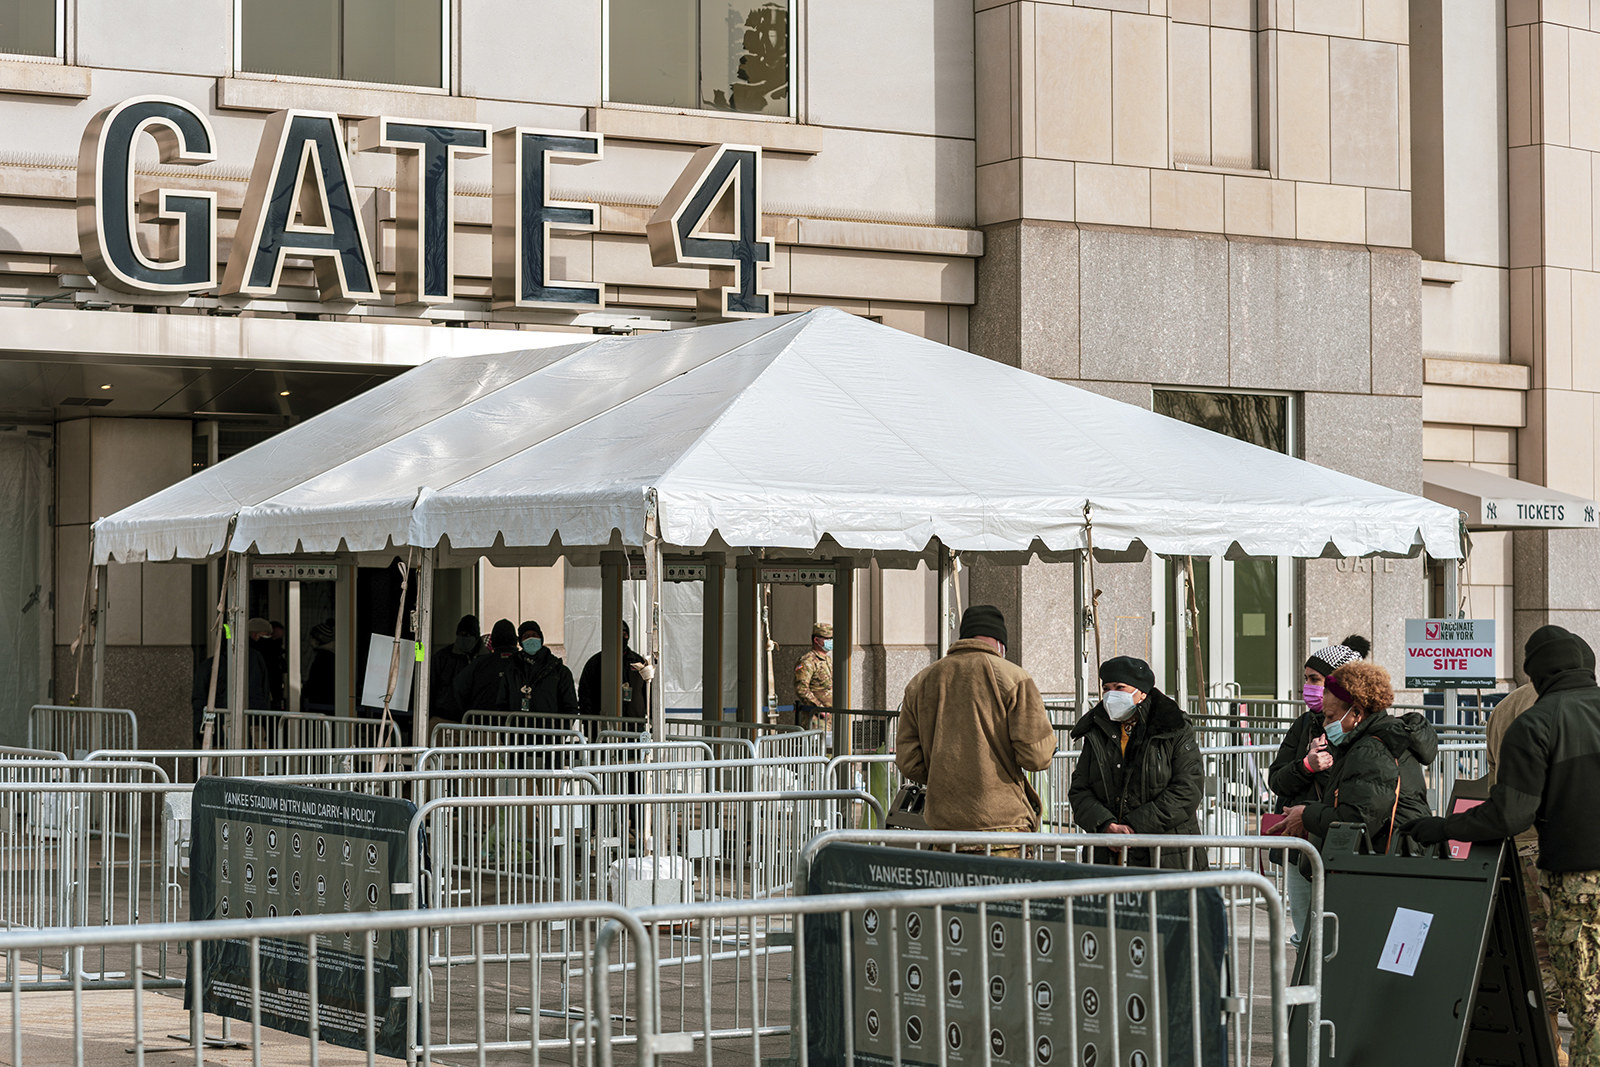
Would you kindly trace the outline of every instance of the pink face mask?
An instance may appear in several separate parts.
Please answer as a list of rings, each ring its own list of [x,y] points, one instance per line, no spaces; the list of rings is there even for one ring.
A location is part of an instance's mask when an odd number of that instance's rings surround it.
[[[1306,683],[1302,687],[1303,698],[1308,708],[1315,711],[1321,711],[1323,707],[1324,686]]]

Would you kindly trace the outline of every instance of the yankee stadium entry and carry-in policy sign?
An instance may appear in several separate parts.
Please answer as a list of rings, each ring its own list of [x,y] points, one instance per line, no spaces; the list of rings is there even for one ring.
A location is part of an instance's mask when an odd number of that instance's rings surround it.
[[[1407,619],[1405,625],[1405,687],[1410,689],[1423,688],[1492,688],[1496,685],[1495,622],[1491,619]]]
[[[1069,903],[1061,898],[1030,901],[1025,919],[1022,901],[992,903],[982,912],[975,906],[868,909],[848,914],[850,963],[844,964],[840,915],[816,915],[805,922],[807,1038],[811,1062],[887,1067],[897,1059],[904,1065],[969,1064],[1113,1065],[1136,1067],[1218,1067],[1225,1062],[1225,1028],[1221,997],[1227,921],[1218,891],[1199,890],[1191,919],[1189,891],[1087,896]],[[1149,874],[1141,870],[842,844],[819,849],[807,872],[807,894],[916,889]],[[852,1049],[847,1051],[841,973],[849,984]],[[1200,1004],[1200,1060],[1196,1063],[1193,1005]]]
[[[190,919],[237,919],[337,913],[358,914],[391,910],[394,892],[407,886],[406,834],[415,808],[409,801],[251,780],[207,777],[196,783],[193,795]],[[317,936],[318,1030],[323,1041],[358,1049],[366,1048],[366,941],[371,941],[377,1053],[405,1057],[407,942],[404,933],[380,932]],[[309,1035],[307,943],[305,939],[264,939],[259,950],[262,1025],[303,1036]],[[241,938],[206,941],[203,953],[201,1006],[206,1012],[246,1021],[251,1019],[249,943]]]
[[[186,100],[143,95],[104,109],[89,122],[80,143],[77,182],[77,224],[80,252],[98,284],[123,292],[183,295],[215,290],[226,296],[273,298],[280,286],[286,259],[310,259],[322,300],[372,302],[380,299],[373,245],[357,201],[341,117],[332,113],[289,109],[270,115],[265,125],[225,273],[218,281],[218,209],[216,192],[160,188],[141,195],[135,184],[135,156],[142,135],[154,138],[163,164],[202,167],[216,161],[215,135],[205,115]],[[552,164],[580,165],[604,158],[603,134],[517,127],[493,131],[485,124],[377,117],[356,125],[356,149],[397,155],[396,305],[453,302],[455,164],[459,157],[491,154],[493,179],[493,300],[495,308],[595,311],[604,305],[604,282],[559,278],[549,244],[553,231],[592,232],[600,227],[598,204],[557,199],[551,188]],[[653,265],[660,267],[706,267],[713,285],[698,295],[699,310],[716,318],[759,318],[773,314],[773,293],[759,288],[759,269],[773,264],[775,241],[761,235],[762,156],[760,147],[723,144],[699,150],[646,225]],[[160,236],[150,253],[141,244],[140,224],[155,223]]]

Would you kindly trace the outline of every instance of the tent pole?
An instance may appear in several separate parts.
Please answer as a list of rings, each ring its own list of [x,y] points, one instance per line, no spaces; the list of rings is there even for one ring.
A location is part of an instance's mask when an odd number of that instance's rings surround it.
[[[1441,561],[1444,571],[1444,607],[1443,618],[1456,619],[1461,617],[1459,606],[1459,559],[1446,559]],[[1461,719],[1456,687],[1451,686],[1443,689],[1443,721],[1447,726],[1461,726]]]
[[[1072,573],[1074,606],[1073,614],[1074,694],[1073,718],[1080,718],[1088,707],[1088,682],[1086,664],[1086,647],[1085,570],[1084,551],[1074,552],[1072,559]]]
[[[720,554],[709,554],[705,557],[705,576],[703,584],[702,631],[702,718],[708,721],[720,721],[722,714],[725,558]]]
[[[937,655],[940,659],[948,653],[950,644],[953,567],[952,554],[940,541],[936,541],[938,582],[937,595]]]
[[[661,604],[662,554],[655,494],[652,490],[646,525],[645,568],[646,620],[648,643],[647,658],[659,672],[662,662]],[[660,680],[648,686],[652,738],[657,742],[665,741],[664,704],[664,673]]]
[[[1176,699],[1187,714],[1189,710],[1188,691],[1188,666],[1187,659],[1190,627],[1195,620],[1191,619],[1188,605],[1186,573],[1182,566],[1173,566],[1173,624],[1175,631],[1175,658]]]
[[[246,748],[244,725],[249,696],[249,640],[247,632],[251,564],[249,554],[239,553],[235,555],[234,584],[227,617],[231,625],[228,667],[229,673],[229,729],[226,746],[218,747]],[[240,766],[233,769],[231,773],[240,774],[244,769]]]
[[[623,662],[622,639],[622,610],[625,578],[630,565],[625,553],[607,552],[602,555],[601,566],[601,693],[600,714],[607,718],[616,718],[622,715],[621,698]]]
[[[108,634],[107,624],[109,573],[108,565],[102,564],[95,568],[96,596],[96,607],[93,631],[93,677],[91,698],[92,704],[95,708],[105,707],[106,657]]]
[[[433,605],[435,570],[435,549],[423,549],[419,564],[416,614],[413,626],[417,655],[415,699],[411,744],[424,747],[428,746],[431,691],[431,673],[428,669],[433,628]]]
[[[834,563],[836,570],[833,587],[834,647],[832,712],[833,726],[833,752],[836,757],[851,753],[851,738],[848,710],[851,706],[851,672],[854,656],[854,561],[847,558],[835,558]]]
[[[737,572],[737,716],[740,721],[750,722],[759,721],[760,703],[758,692],[758,661],[762,653],[759,644],[759,605],[760,585],[759,558],[752,556],[741,556],[736,560]]]

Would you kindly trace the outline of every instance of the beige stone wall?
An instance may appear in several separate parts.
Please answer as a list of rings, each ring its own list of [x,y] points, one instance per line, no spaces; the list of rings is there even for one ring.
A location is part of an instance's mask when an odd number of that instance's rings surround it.
[[[1340,0],[1297,4],[1240,0],[1040,0],[976,0],[978,224],[1030,219],[1402,247],[1411,245],[1408,7],[1403,0]]]

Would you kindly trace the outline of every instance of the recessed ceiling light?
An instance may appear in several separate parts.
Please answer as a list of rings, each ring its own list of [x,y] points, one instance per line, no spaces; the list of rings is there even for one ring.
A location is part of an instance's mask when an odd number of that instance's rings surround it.
[[[109,390],[113,388],[111,383],[101,384],[100,389],[105,390]]]
[[[279,397],[287,397],[291,395],[290,390],[284,390],[279,393]]]

